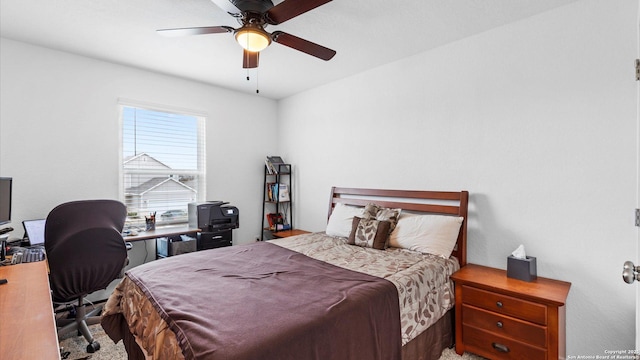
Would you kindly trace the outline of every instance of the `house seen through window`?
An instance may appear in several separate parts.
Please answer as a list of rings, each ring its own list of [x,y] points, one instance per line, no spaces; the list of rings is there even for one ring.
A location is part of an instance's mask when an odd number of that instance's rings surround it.
[[[121,105],[122,139],[122,156],[121,163],[123,200],[127,207],[127,225],[144,227],[146,217],[155,216],[157,225],[188,222],[187,209],[190,202],[203,201],[205,192],[204,149],[204,116],[183,114],[138,107]]]

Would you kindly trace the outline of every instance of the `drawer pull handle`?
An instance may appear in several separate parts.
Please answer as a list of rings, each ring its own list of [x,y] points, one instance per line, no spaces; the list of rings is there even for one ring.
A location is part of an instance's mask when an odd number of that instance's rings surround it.
[[[507,353],[511,350],[505,345],[498,343],[494,343],[496,342],[492,343],[492,347],[498,351],[500,352]]]
[[[503,303],[501,301],[497,301],[496,304],[496,305],[498,308],[502,308],[503,307]]]
[[[496,324],[497,327],[499,328],[503,328],[503,323],[500,321],[499,320]]]

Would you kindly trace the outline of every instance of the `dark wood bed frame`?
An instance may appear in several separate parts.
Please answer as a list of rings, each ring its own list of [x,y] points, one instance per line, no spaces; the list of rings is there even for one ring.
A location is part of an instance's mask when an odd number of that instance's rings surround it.
[[[458,260],[461,267],[466,265],[467,259],[467,221],[468,191],[453,192],[404,190],[390,190],[332,187],[329,206],[328,218],[337,203],[341,203],[349,205],[364,206],[372,202],[384,207],[395,208],[411,211],[459,216],[464,218],[453,254]]]

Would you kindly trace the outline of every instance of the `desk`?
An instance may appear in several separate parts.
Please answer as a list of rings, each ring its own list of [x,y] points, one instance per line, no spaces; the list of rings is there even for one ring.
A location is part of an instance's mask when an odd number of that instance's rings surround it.
[[[192,234],[199,232],[201,232],[201,229],[185,225],[179,226],[173,226],[159,227],[154,230],[148,231],[142,231],[137,234],[139,235],[124,236],[123,238],[125,242],[130,242],[141,241],[163,237],[168,237],[170,236]]]
[[[159,227],[153,230],[147,231],[140,231],[137,235],[125,236],[123,238],[125,242],[131,242],[142,241],[161,238],[166,238],[179,235],[195,234],[202,231],[200,229],[195,227],[191,227],[187,225],[180,225],[178,226],[171,226]],[[158,243],[156,240],[156,258],[167,256],[167,252],[169,251],[170,245],[164,247],[165,251],[164,256],[159,256],[160,252]]]
[[[47,265],[47,261],[41,261],[0,267],[0,278],[6,278],[9,282],[0,286],[0,353],[3,359],[11,360],[16,359],[60,359],[59,346],[49,285]]]

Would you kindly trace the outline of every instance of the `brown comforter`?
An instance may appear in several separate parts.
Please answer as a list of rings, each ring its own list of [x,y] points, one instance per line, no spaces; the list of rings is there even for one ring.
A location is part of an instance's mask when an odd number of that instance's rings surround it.
[[[174,332],[185,359],[400,359],[401,343],[398,294],[395,286],[389,281],[362,273],[344,269],[269,243],[258,243],[186,254],[149,263],[130,270],[122,284],[133,283],[145,294],[156,311]],[[118,296],[112,296],[107,307],[115,311],[105,313],[102,323],[109,336],[116,341],[123,337],[127,328],[136,336],[139,344],[146,335],[144,325],[146,314],[126,314],[127,310],[121,306]],[[145,350],[148,356],[161,358],[161,350],[147,344]],[[124,320],[123,313],[130,319],[129,324]]]

